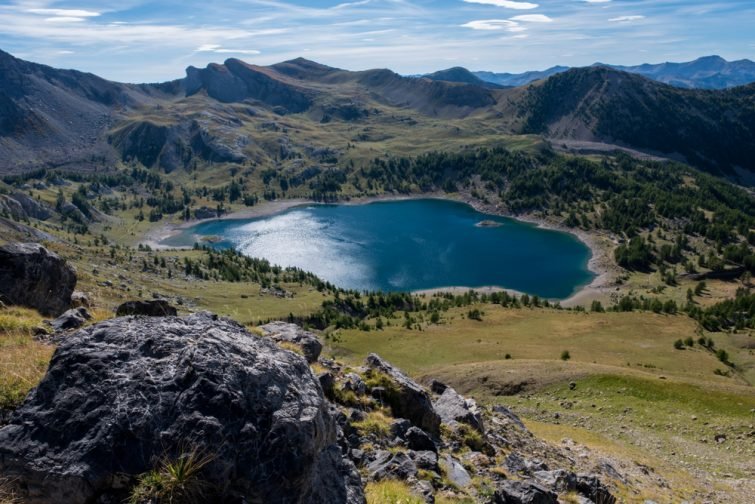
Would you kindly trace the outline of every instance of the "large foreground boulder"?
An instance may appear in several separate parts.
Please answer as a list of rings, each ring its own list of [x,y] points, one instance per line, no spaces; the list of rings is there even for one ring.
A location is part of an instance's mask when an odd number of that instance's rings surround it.
[[[71,303],[71,296],[77,281],[75,270],[60,257],[39,244],[31,243],[14,243],[0,247],[0,297],[9,303],[34,308],[46,316],[56,316],[67,310]]]
[[[372,373],[381,373],[388,381],[379,393],[390,406],[394,416],[407,419],[414,425],[435,436],[440,435],[440,426],[441,420],[434,408],[428,392],[415,382],[389,363],[376,354],[370,354],[367,358],[367,365]]]
[[[68,335],[57,349],[44,379],[0,431],[0,474],[19,485],[24,501],[32,504],[108,502],[122,502],[136,476],[150,470],[163,457],[174,457],[190,448],[213,457],[201,475],[219,492],[211,502],[340,503],[364,503],[360,478],[353,465],[343,457],[337,443],[338,428],[333,411],[305,360],[296,354],[279,349],[272,341],[252,336],[240,325],[205,312],[182,318],[125,317],[103,322]]]

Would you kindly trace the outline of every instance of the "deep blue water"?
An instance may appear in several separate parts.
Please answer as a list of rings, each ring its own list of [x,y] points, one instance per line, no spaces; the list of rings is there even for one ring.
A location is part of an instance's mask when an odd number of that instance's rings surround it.
[[[552,299],[564,299],[594,278],[587,266],[591,253],[586,245],[570,234],[540,229],[535,226],[510,219],[483,214],[464,204],[441,200],[427,199],[373,203],[362,205],[315,205],[298,207],[273,216],[241,220],[220,220],[201,223],[162,243],[173,246],[192,245],[206,235],[223,238],[213,246],[235,248],[249,256],[265,258],[276,265],[300,267],[340,287],[362,290],[409,291],[452,286],[476,287],[498,286]],[[480,221],[496,221],[501,227],[479,227]]]

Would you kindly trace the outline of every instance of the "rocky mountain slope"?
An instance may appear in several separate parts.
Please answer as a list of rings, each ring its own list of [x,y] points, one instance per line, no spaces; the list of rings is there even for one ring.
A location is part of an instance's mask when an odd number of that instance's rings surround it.
[[[71,70],[60,70],[24,61],[0,51],[0,158],[2,162],[2,172],[21,172],[41,166],[50,166],[86,170],[113,160],[114,154],[105,141],[107,131],[126,110],[155,101],[150,95],[154,90],[110,82],[93,75]]]
[[[41,168],[63,168],[74,171],[111,169],[117,161],[161,168],[167,172],[216,164],[240,165],[264,162],[272,165],[284,159],[302,159],[299,165],[328,159],[337,164],[344,155],[333,147],[334,138],[367,153],[385,139],[407,137],[410,132],[442,144],[468,130],[476,140],[535,133],[550,139],[596,142],[678,158],[710,171],[733,174],[736,169],[751,170],[755,102],[753,85],[725,91],[699,91],[683,90],[617,71],[599,67],[570,70],[528,87],[497,89],[458,69],[428,78],[406,78],[388,70],[350,72],[299,59],[263,68],[233,59],[201,69],[190,67],[184,79],[157,85],[128,85],[112,83],[91,75],[24,62],[4,53],[0,57],[3,72],[0,81],[0,174],[21,173]],[[421,154],[423,148],[413,141],[405,147]],[[289,128],[277,125],[284,116]]]
[[[594,141],[617,144],[678,157],[696,166],[713,171],[717,170],[730,171],[737,167],[752,169],[755,152],[752,140],[755,135],[755,84],[724,91],[680,90],[633,75],[601,67],[571,70],[529,87],[520,105],[521,113],[527,116],[524,132],[545,134],[549,138]]]

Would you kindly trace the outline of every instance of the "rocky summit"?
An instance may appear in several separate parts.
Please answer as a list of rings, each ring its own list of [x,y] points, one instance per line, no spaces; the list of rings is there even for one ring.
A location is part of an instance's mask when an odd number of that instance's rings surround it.
[[[280,349],[270,340],[254,336],[235,323],[205,312],[181,318],[124,317],[101,323],[68,335],[56,350],[45,378],[0,431],[0,473],[17,483],[24,501],[32,504],[122,502],[138,476],[150,470],[161,458],[178,456],[188,447],[210,458],[204,472],[213,502],[340,503],[364,503],[360,476],[338,446],[339,428],[333,406],[327,401],[303,357]]]

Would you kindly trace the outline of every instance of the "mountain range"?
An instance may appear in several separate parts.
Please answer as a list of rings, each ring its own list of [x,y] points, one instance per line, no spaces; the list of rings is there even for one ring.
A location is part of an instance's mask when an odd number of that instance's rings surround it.
[[[302,58],[270,66],[256,66],[234,59],[202,68],[189,67],[184,78],[165,83],[136,85],[116,83],[89,74],[27,62],[0,51],[0,174],[21,173],[41,168],[62,168],[75,171],[106,170],[117,162],[136,163],[169,171],[216,163],[241,164],[290,161],[288,168],[300,171],[305,163],[339,158],[341,144],[365,154],[386,149],[386,142],[410,138],[433,139],[432,148],[463,140],[466,133],[478,143],[528,134],[540,137],[556,147],[585,144],[607,150],[622,148],[683,160],[702,169],[733,176],[755,169],[755,84],[724,90],[694,90],[677,88],[630,73],[603,66],[571,69],[528,85],[510,88],[489,84],[460,68],[430,78],[405,77],[386,69],[353,72],[319,64]],[[426,148],[407,139],[400,150],[416,155]]]
[[[603,66],[630,73],[638,74],[656,81],[687,89],[724,89],[749,84],[755,81],[755,62],[746,59],[730,62],[716,55],[699,58],[691,62],[675,63],[645,64],[634,66],[625,66],[596,63],[592,66]],[[560,66],[555,66],[542,71],[530,71],[518,74],[506,73],[497,73],[486,71],[469,72],[474,76],[483,81],[499,85],[512,87],[525,85],[565,71],[570,67]],[[451,75],[449,70],[426,75],[429,78],[441,78]],[[451,69],[458,72],[459,68]]]

